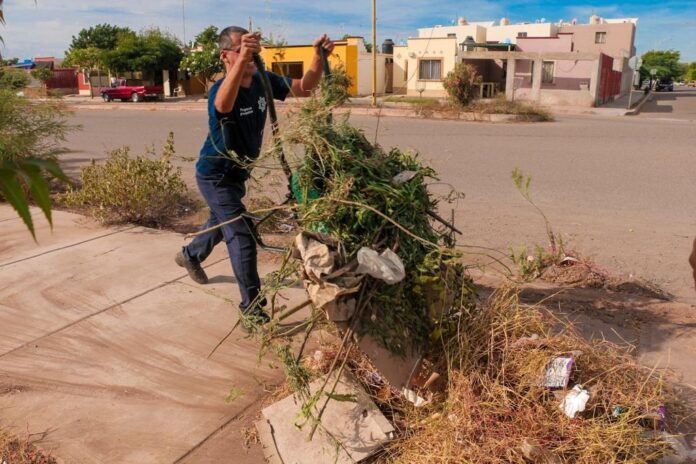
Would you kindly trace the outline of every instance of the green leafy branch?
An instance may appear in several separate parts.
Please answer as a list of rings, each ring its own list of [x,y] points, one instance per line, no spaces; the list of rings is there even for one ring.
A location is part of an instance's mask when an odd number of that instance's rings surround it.
[[[523,172],[518,168],[515,168],[512,172],[512,179],[515,186],[522,196],[537,210],[544,220],[546,231],[552,256],[556,256],[558,252],[562,252],[562,245],[560,250],[559,248],[557,238],[551,227],[549,220],[542,210],[535,204],[531,197],[530,188],[531,180],[532,180],[531,176],[525,176]]]
[[[27,158],[19,160],[4,160],[0,162],[0,193],[17,212],[24,222],[35,240],[36,240],[35,230],[29,207],[30,196],[37,204],[52,227],[52,219],[50,193],[48,179],[42,174],[47,174],[65,182],[70,182],[56,161],[33,158]]]

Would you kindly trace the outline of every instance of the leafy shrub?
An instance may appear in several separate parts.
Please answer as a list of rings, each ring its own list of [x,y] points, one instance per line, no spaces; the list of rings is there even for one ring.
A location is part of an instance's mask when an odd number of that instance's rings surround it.
[[[28,157],[53,160],[60,154],[66,152],[61,146],[68,131],[75,128],[67,123],[67,113],[62,105],[56,102],[32,102],[22,97],[18,97],[15,92],[7,89],[0,89],[0,160],[16,160]]]
[[[474,86],[482,81],[482,77],[478,75],[474,67],[464,63],[458,63],[453,70],[448,73],[444,80],[443,85],[451,99],[456,103],[462,105],[467,105],[474,97]]]
[[[30,83],[30,78],[28,74],[22,70],[10,68],[0,69],[0,89],[20,90],[26,87]]]
[[[171,159],[174,154],[174,136],[171,132],[159,158],[153,160],[154,149],[148,150],[145,156],[130,157],[130,148],[125,146],[112,151],[104,164],[97,164],[93,159],[91,165],[81,168],[81,188],[69,191],[60,198],[66,206],[89,208],[93,216],[102,223],[116,224],[129,222],[141,225],[158,227],[168,225],[193,205],[186,185],[182,179],[180,168],[174,168]]]

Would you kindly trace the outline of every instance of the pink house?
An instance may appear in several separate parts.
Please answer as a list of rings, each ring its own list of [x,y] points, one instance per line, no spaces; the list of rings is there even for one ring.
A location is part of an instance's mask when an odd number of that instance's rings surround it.
[[[596,106],[612,99],[621,93],[622,72],[614,71],[614,58],[599,52],[594,51],[584,52],[576,50],[573,33],[560,33],[550,37],[518,37],[514,52],[506,50],[501,51],[483,47],[475,47],[471,50],[461,51],[459,55],[462,60],[475,66],[485,81],[504,91],[509,100],[521,99],[537,101],[543,104],[558,105]]]
[[[599,52],[599,60],[555,59],[541,59],[541,76],[540,91],[544,94],[541,100],[570,100],[576,102],[601,104],[619,94],[621,90],[621,73],[613,70],[614,58]],[[571,58],[576,46],[574,33],[559,33],[554,37],[522,37],[517,39],[517,47],[520,52],[536,52],[543,56],[552,53],[569,53]],[[522,60],[517,63],[515,78],[518,82],[516,96],[528,99],[532,98],[534,67],[535,61],[529,60]]]

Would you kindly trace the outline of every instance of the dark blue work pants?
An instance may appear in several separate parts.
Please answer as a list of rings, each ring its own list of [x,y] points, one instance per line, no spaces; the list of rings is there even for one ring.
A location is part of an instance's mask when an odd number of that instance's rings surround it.
[[[257,257],[256,242],[251,231],[251,225],[248,219],[244,218],[215,230],[195,237],[191,243],[183,248],[184,255],[192,261],[202,263],[210,254],[215,246],[223,239],[226,243],[234,274],[240,289],[241,297],[240,309],[245,312],[256,299],[260,290],[260,281],[257,268]],[[239,216],[246,211],[241,199],[246,195],[245,182],[229,175],[219,174],[207,175],[197,174],[196,178],[199,189],[210,209],[210,216],[202,229],[206,229]]]

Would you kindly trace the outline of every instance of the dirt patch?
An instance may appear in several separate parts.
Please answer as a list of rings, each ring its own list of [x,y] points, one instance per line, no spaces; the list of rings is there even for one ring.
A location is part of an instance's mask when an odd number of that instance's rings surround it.
[[[629,280],[611,276],[607,272],[600,270],[591,263],[580,262],[569,266],[557,265],[552,265],[546,268],[540,276],[541,280],[561,286],[571,287],[602,288],[614,292],[636,295],[662,300],[671,300],[673,296],[655,284],[645,280],[639,279]]]
[[[24,392],[28,390],[28,388],[24,386],[20,385],[12,384],[6,384],[0,383],[0,396],[8,395],[12,395],[18,393]]]

